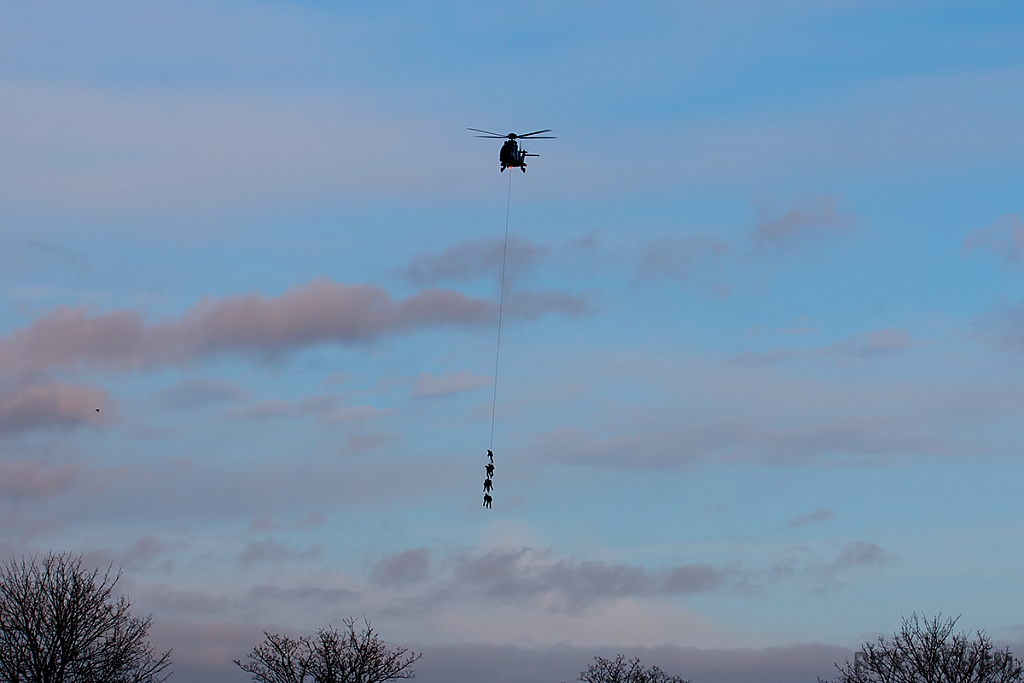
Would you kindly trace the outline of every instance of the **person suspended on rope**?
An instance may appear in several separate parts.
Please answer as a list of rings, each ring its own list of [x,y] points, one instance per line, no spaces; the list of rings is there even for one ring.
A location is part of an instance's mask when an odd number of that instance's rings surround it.
[[[492,504],[492,499],[491,494],[485,493],[483,497],[483,506],[491,510]]]
[[[491,478],[486,478],[483,484],[483,490],[485,493],[493,490],[493,484]]]
[[[487,453],[489,460],[489,464],[493,464],[494,460],[494,456],[492,450],[488,449]]]
[[[493,478],[494,470],[494,466],[492,463],[488,463],[485,467],[486,475],[487,473],[487,477],[489,480],[492,476]]]

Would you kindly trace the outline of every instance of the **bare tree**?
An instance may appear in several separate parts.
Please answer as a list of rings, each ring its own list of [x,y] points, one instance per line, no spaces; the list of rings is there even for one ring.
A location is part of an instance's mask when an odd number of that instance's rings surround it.
[[[594,663],[590,664],[587,669],[579,673],[578,680],[584,683],[690,683],[679,676],[670,676],[655,665],[644,669],[639,658],[626,659],[623,655],[619,654],[614,660],[597,656]]]
[[[876,643],[865,643],[852,662],[835,665],[840,674],[834,683],[1019,683],[1024,681],[1024,662],[1012,655],[1009,648],[997,649],[985,633],[979,630],[972,639],[967,633],[953,633],[958,618],[941,619],[941,615],[929,620],[916,614],[904,619],[901,629],[893,634],[892,638],[879,637]],[[818,683],[827,683],[820,678]]]
[[[8,560],[0,565],[0,683],[159,683],[169,677],[170,651],[156,657],[146,639],[152,616],[142,618],[131,615],[129,597],[122,595],[115,599],[113,592],[121,573],[112,574],[112,564],[101,576],[99,568],[91,571],[82,568],[82,558],[69,553],[49,553],[39,563],[36,557]]]
[[[300,636],[297,640],[278,634],[263,633],[267,638],[249,654],[247,662],[234,661],[241,669],[252,675],[252,679],[258,683],[380,683],[416,677],[411,665],[423,656],[401,647],[388,648],[364,617],[362,629],[357,630],[355,617],[344,620],[344,631],[331,627],[319,630],[315,637]]]

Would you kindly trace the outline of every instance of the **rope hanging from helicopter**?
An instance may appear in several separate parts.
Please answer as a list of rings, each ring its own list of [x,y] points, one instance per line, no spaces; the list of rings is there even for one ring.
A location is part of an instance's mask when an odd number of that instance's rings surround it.
[[[506,213],[502,257],[502,263],[499,290],[499,305],[496,342],[495,363],[492,402],[492,410],[490,430],[489,452],[493,449],[497,389],[500,354],[501,334],[503,311],[504,288],[506,270],[511,188],[513,174],[510,172],[507,192]]]

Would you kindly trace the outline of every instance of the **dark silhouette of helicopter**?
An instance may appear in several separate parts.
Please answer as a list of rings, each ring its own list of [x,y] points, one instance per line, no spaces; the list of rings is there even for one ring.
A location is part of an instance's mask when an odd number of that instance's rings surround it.
[[[525,148],[519,148],[517,141],[525,139],[555,139],[555,136],[544,136],[540,133],[551,132],[551,128],[521,135],[514,133],[504,135],[474,128],[468,128],[468,130],[485,134],[474,136],[479,138],[498,139],[504,139],[505,141],[500,150],[499,157],[502,173],[506,168],[519,167],[525,174],[527,165],[524,159],[528,156],[540,156],[537,154],[529,154]]]

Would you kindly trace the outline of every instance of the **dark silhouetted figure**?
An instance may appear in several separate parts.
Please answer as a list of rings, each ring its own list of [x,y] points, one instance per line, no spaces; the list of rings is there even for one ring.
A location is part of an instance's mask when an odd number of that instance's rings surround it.
[[[487,453],[489,460],[489,464],[493,464],[494,460],[494,455],[492,451],[493,450],[488,449]]]
[[[96,410],[94,411],[98,413],[101,412],[100,408],[96,408],[98,409],[94,409]]]
[[[492,505],[492,499],[491,494],[485,493],[483,497],[483,506],[486,508],[491,509]]]
[[[487,492],[493,490],[493,486],[491,478],[486,478],[483,484],[483,488],[484,492]]]
[[[485,467],[485,470],[488,478],[489,478],[493,477],[494,471],[494,466],[492,463],[488,463]]]

